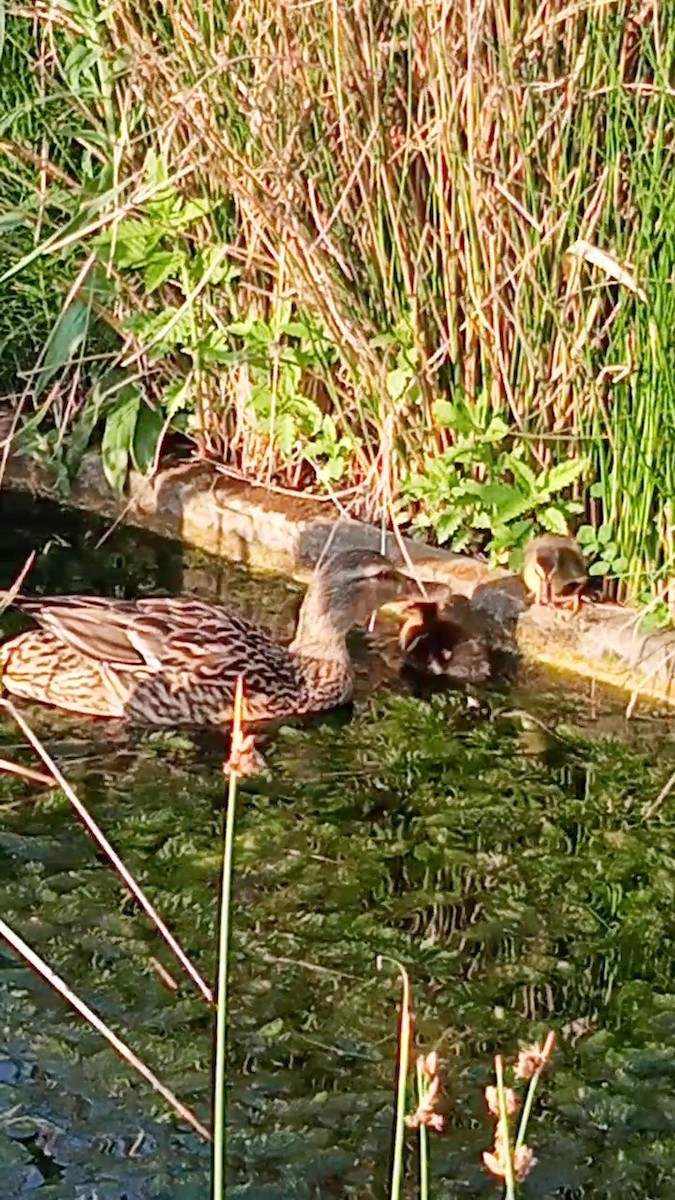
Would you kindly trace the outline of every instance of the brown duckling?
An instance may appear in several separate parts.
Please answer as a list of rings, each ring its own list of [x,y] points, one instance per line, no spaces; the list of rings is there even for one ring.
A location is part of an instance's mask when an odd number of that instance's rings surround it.
[[[399,645],[405,653],[406,665],[418,674],[442,676],[455,683],[472,684],[484,682],[492,674],[487,642],[479,629],[473,627],[467,598],[454,596],[447,605],[434,601],[417,601],[406,607],[406,618],[399,634]]]
[[[522,574],[525,585],[534,596],[538,604],[560,606],[570,605],[574,612],[578,611],[581,601],[581,594],[587,583],[588,577],[585,560],[581,549],[572,537],[552,534],[545,534],[534,539],[526,546]]]

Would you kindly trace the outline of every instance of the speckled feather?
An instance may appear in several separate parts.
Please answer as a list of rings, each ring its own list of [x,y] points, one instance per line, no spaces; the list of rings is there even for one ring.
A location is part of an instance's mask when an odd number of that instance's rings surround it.
[[[244,675],[247,720],[256,721],[316,710],[342,703],[351,694],[352,677],[341,662],[303,660],[273,642],[259,628],[236,614],[224,613],[200,601],[146,598],[135,603],[71,597],[20,604],[47,628],[29,631],[0,648],[3,684],[11,693],[76,712],[108,717],[126,717],[135,722],[169,726],[194,725],[223,725],[231,719],[236,678]]]
[[[418,586],[378,554],[345,552],[316,572],[303,603],[296,638],[290,647],[279,646],[246,618],[199,600],[175,598],[145,598],[133,601],[85,597],[17,598],[14,602],[42,626],[6,642],[0,649],[3,686],[12,694],[75,712],[108,718],[125,717],[136,723],[169,726],[222,726],[230,723],[237,677],[244,677],[245,719],[253,723],[324,710],[347,701],[353,690],[353,672],[344,637],[354,621],[387,600],[413,591]]]

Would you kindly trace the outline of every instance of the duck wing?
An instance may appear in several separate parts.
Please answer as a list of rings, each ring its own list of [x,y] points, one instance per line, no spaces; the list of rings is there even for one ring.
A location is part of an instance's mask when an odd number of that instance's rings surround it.
[[[152,598],[130,601],[90,597],[64,597],[16,598],[13,602],[61,641],[85,656],[121,671],[160,672],[169,669],[196,670],[200,664],[233,657],[245,661],[247,642],[250,650],[255,647],[282,651],[257,626],[243,618],[197,600],[166,598]]]

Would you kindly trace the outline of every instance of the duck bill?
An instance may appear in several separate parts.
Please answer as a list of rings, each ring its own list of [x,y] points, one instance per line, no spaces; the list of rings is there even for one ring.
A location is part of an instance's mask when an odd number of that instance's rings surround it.
[[[452,589],[446,584],[433,581],[425,581],[404,570],[399,570],[400,593],[394,602],[397,606],[410,607],[416,604],[431,605],[447,603],[452,594]]]

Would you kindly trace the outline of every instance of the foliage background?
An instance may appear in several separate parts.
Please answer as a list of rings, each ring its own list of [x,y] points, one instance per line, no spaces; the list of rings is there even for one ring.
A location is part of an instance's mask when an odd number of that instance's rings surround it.
[[[621,1],[608,4],[428,2],[288,4],[266,0],[105,3],[99,0],[3,5],[0,93],[0,383],[8,405],[21,412],[21,446],[55,464],[65,490],[88,443],[99,446],[110,482],[121,488],[130,463],[151,470],[166,447],[190,445],[224,467],[284,487],[321,490],[365,517],[410,521],[457,548],[484,549],[501,561],[538,526],[555,529],[582,522],[598,567],[636,597],[668,596],[673,557],[675,173],[672,169],[675,45],[672,3]]]

